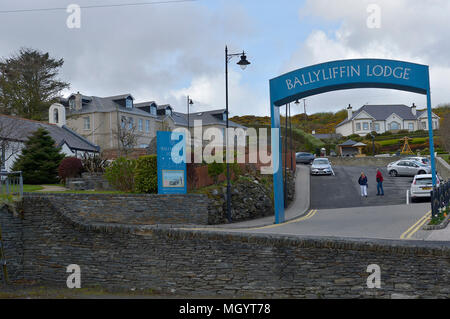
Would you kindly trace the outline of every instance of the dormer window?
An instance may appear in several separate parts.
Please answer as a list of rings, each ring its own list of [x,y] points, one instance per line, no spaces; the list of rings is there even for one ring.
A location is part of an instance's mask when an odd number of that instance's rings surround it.
[[[69,100],[69,108],[70,110],[75,109],[75,100],[76,99],[72,98],[70,99]]]
[[[172,110],[169,108],[167,108],[166,111],[166,115],[170,115],[171,117],[172,113]]]
[[[133,108],[133,101],[131,97],[130,97],[126,99],[126,108],[130,108],[129,109]]]
[[[226,121],[227,117],[227,113],[225,111],[223,114],[223,121]]]
[[[156,116],[157,114],[157,108],[156,106],[151,106],[150,109],[151,116],[152,115]]]

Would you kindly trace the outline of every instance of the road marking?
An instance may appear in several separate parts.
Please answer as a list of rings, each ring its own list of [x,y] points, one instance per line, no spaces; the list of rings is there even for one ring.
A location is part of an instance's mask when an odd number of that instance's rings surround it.
[[[275,228],[290,224],[299,222],[304,221],[310,219],[316,215],[318,211],[319,210],[310,210],[307,215],[281,224],[275,224],[261,227],[249,228],[238,229],[214,228],[181,228],[182,230],[197,231],[242,231],[257,230],[261,230]]]
[[[412,226],[406,231],[401,235],[400,239],[410,239],[426,222],[430,220],[431,216],[431,211],[429,211]]]
[[[310,210],[308,214],[307,215],[296,219],[291,221],[280,224],[276,224],[262,227],[253,228],[245,229],[248,230],[259,230],[270,229],[280,227],[286,225],[303,221],[310,219],[316,215],[318,211],[319,210]]]

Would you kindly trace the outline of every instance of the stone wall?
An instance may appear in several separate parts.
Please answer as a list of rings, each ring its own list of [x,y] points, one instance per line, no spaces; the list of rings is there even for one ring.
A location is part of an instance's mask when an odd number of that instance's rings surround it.
[[[445,180],[450,180],[450,165],[443,159],[439,157],[437,157],[436,160],[436,169],[439,175],[440,176]]]
[[[15,217],[4,209],[0,211],[0,223],[4,232],[6,256],[11,280],[34,280],[43,285],[65,288],[67,279],[66,266],[77,263],[81,268],[81,283],[83,287],[97,286],[113,289],[152,289],[157,292],[189,296],[265,297],[326,298],[389,298],[396,294],[424,297],[450,298],[450,247],[444,243],[295,237],[259,234],[255,235],[215,232],[166,229],[153,226],[130,226],[113,224],[83,223],[74,219],[71,215],[54,207],[50,199],[43,197],[27,197],[24,206],[23,219]],[[382,289],[367,289],[367,266],[377,263],[381,268]]]
[[[31,193],[26,195],[26,201],[36,198],[41,198],[47,201],[54,207],[75,219],[81,222],[92,223],[108,223],[132,225],[153,225],[157,224],[188,225],[208,225],[208,207],[209,201],[206,196],[194,194],[182,195],[145,195],[89,194],[33,194]]]
[[[397,161],[403,159],[400,157],[363,157],[359,158],[355,157],[329,157],[330,160],[333,166],[345,166],[368,167],[377,167],[381,168],[386,167],[389,163]]]

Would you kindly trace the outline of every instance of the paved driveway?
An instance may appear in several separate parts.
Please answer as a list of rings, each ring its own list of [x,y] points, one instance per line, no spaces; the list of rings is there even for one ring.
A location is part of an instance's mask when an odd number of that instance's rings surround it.
[[[376,196],[377,191],[376,186],[376,167],[348,167],[336,166],[334,169],[336,176],[311,176],[311,208],[318,209],[329,209],[359,207],[366,207],[396,205],[401,205],[406,203],[406,192],[409,188],[413,179],[412,177],[390,177],[387,172],[386,168],[381,168],[384,178],[384,186],[385,196],[381,197]],[[362,198],[360,195],[360,188],[358,182],[361,171],[367,175],[369,183],[368,194],[368,198]]]

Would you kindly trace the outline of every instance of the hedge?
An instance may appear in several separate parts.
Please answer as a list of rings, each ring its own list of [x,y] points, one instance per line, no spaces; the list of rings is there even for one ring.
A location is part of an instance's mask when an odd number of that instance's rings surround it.
[[[135,191],[138,193],[143,193],[156,194],[158,191],[157,168],[157,156],[153,155],[145,156],[138,158],[135,173]]]

